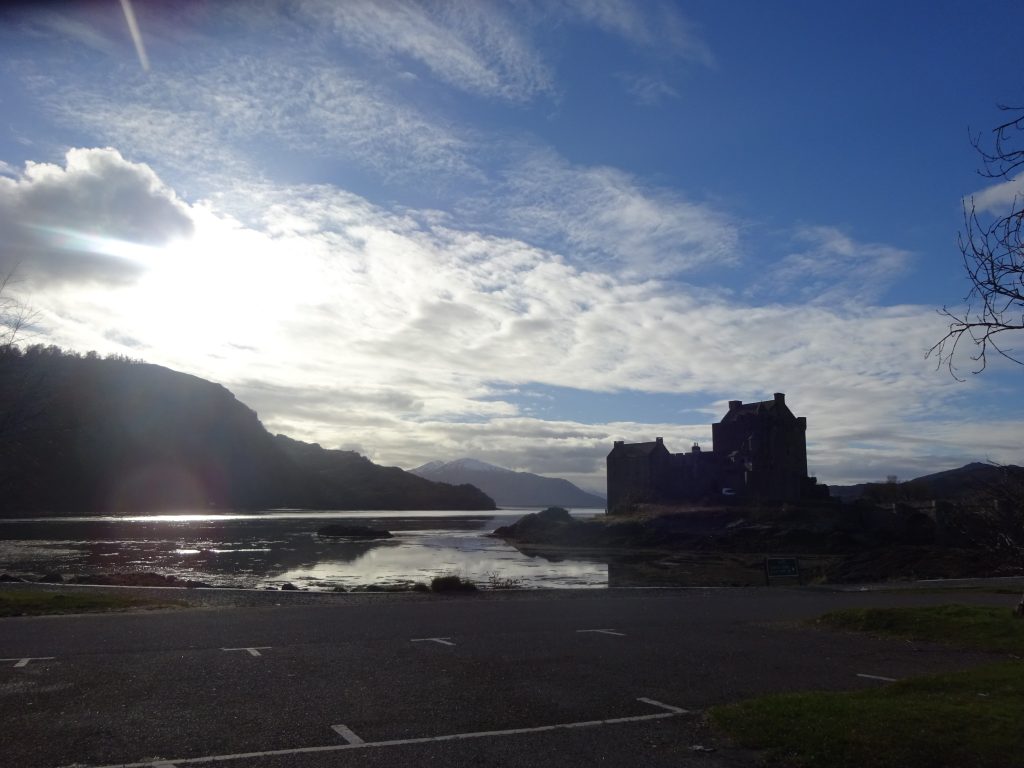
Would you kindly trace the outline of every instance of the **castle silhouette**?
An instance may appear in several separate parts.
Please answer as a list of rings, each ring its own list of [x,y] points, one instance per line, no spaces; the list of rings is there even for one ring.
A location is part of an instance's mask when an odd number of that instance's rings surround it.
[[[654,442],[632,443],[616,441],[606,460],[607,473],[608,512],[627,512],[637,504],[667,504],[721,500],[734,497],[762,501],[795,501],[828,497],[828,488],[807,475],[806,442],[807,418],[795,416],[786,404],[784,393],[775,393],[772,400],[745,404],[738,400],[730,401],[728,411],[721,421],[712,425],[713,451],[704,451],[695,443],[688,453],[670,454],[660,436]]]

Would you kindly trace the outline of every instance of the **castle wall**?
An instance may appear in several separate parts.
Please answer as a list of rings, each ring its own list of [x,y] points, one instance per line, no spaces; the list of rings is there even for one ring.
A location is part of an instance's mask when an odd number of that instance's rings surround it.
[[[785,404],[784,395],[776,394],[774,401],[744,406],[737,401],[730,403],[730,413],[719,423],[712,425],[714,453],[732,457],[735,463],[743,466],[741,485],[743,495],[755,498],[778,500],[797,500],[803,496],[807,482],[806,441],[806,419],[795,417]]]
[[[719,494],[724,486],[720,457],[712,452],[701,451],[697,449],[688,453],[672,454],[670,466],[671,474],[671,490],[673,499],[697,500],[704,497]]]
[[[628,450],[621,441],[616,444],[606,461],[608,500],[609,511],[643,503],[663,503],[671,498],[672,476],[670,469],[671,455],[659,439],[657,445],[647,451]]]
[[[827,488],[807,476],[806,441],[806,419],[795,417],[785,403],[785,396],[778,392],[772,401],[743,405],[740,401],[730,401],[729,411],[721,421],[712,425],[713,451],[702,451],[696,446],[688,453],[670,454],[658,437],[655,443],[628,444],[619,441],[607,458],[609,512],[638,503],[676,503],[720,496],[726,488],[739,497],[777,501],[794,501],[804,498],[818,498],[827,495]]]

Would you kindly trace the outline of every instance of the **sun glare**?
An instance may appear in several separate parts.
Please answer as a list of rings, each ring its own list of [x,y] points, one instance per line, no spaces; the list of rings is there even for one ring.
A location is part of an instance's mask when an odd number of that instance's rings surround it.
[[[97,254],[143,264],[149,264],[161,254],[162,248],[89,233],[69,228],[28,224],[27,227],[40,233],[50,245],[61,250]]]
[[[217,354],[228,349],[263,348],[282,339],[287,322],[295,316],[301,304],[317,294],[320,283],[318,260],[300,252],[286,251],[282,243],[262,233],[222,219],[204,210],[197,214],[192,237],[164,246],[156,257],[148,259],[146,272],[126,298],[126,309],[142,341],[165,351]]]

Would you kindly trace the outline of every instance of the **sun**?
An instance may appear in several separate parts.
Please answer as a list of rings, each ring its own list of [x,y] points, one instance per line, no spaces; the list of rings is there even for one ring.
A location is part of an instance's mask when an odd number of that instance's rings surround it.
[[[302,248],[203,209],[194,211],[195,228],[190,237],[144,253],[143,274],[124,296],[125,308],[134,326],[132,333],[147,345],[163,350],[214,355],[279,346],[284,344],[288,326],[309,300],[318,300],[323,284],[320,261]]]

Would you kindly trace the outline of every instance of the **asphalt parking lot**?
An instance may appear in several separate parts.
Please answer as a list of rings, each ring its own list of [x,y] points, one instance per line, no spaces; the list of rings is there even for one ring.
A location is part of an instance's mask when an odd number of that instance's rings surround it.
[[[222,765],[243,768],[339,766],[467,765],[752,765],[757,758],[720,741],[708,728],[702,714],[708,707],[768,692],[816,689],[842,690],[881,685],[908,676],[959,668],[991,659],[990,655],[809,628],[799,620],[842,606],[951,603],[950,595],[913,593],[847,593],[777,588],[716,590],[606,591],[395,600],[387,595],[292,604],[281,594],[280,605],[142,613],[0,619],[0,706],[3,712],[0,765],[21,767]],[[1006,596],[964,593],[957,602],[1006,602]]]

